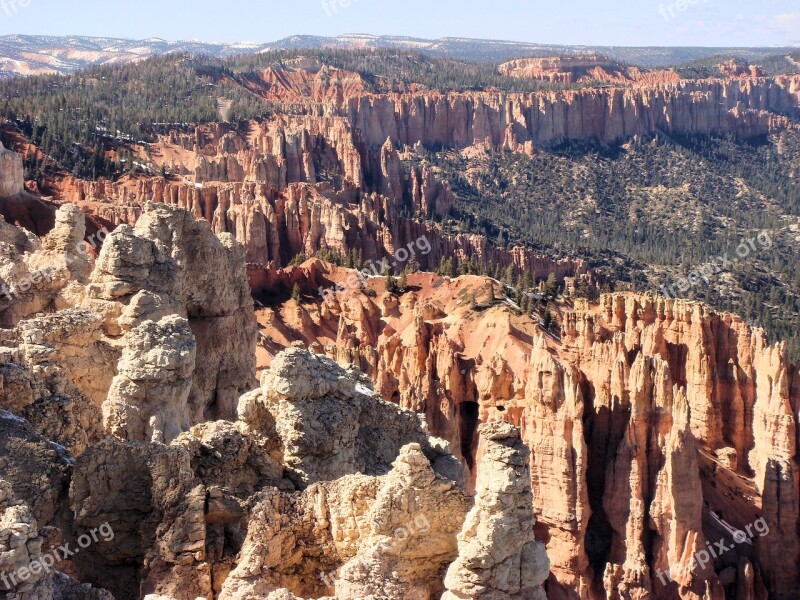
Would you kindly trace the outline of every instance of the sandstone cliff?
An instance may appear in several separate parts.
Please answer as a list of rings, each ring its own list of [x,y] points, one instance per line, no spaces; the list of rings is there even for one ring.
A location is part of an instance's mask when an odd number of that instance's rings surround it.
[[[781,121],[770,113],[786,113],[799,104],[800,83],[796,77],[781,78],[686,81],[630,89],[614,88],[520,94],[502,94],[483,92],[444,95],[434,93],[423,95],[401,94],[351,98],[338,108],[363,135],[366,143],[377,146],[390,137],[395,143],[411,145],[419,142],[428,147],[439,145],[462,148],[476,144],[516,151],[529,141],[537,146],[568,140],[597,140],[604,143],[613,143],[634,136],[663,131],[675,133],[735,133],[746,137],[765,133]]]
[[[426,415],[434,433],[450,441],[474,480],[481,478],[477,423],[503,419],[519,426],[531,451],[530,468],[538,538],[546,541],[552,566],[548,598],[653,597],[667,599],[751,597],[797,599],[798,547],[798,370],[787,361],[784,346],[768,346],[764,334],[731,315],[717,314],[700,304],[623,294],[603,296],[598,306],[579,301],[574,308],[562,307],[560,336],[545,335],[533,321],[501,306],[479,313],[471,311],[469,297],[487,298],[488,280],[468,276],[453,280],[422,274],[408,278],[412,291],[398,298],[385,292],[382,281],[367,282],[365,289],[351,289],[326,300],[261,311],[259,318],[267,338],[260,361],[268,362],[270,349],[301,340],[343,362],[355,362],[372,377],[379,394]],[[691,566],[692,557],[721,542],[730,550]],[[316,269],[307,264],[292,281],[303,283]],[[337,281],[344,274],[332,269],[326,277]],[[744,542],[736,538],[749,526],[751,533]],[[752,531],[758,521],[764,531]]]
[[[468,92],[447,94],[414,90],[377,93],[344,83],[334,74],[323,94],[309,81],[322,72],[306,65],[287,79],[286,73],[272,72],[261,84],[266,95],[278,88],[299,90],[292,100],[279,96],[287,112],[237,128],[222,124],[198,125],[192,133],[172,131],[139,152],[141,161],[155,161],[169,170],[169,178],[123,178],[116,182],[86,182],[67,177],[53,183],[57,200],[80,203],[89,213],[112,224],[135,224],[148,200],[177,205],[208,221],[216,233],[230,232],[246,248],[248,262],[269,268],[284,266],[297,255],[332,251],[344,255],[357,249],[365,259],[380,260],[424,234],[430,238],[436,250],[420,259],[420,267],[434,270],[443,256],[463,256],[492,268],[512,264],[521,269],[534,267],[538,276],[554,271],[571,276],[582,269],[579,263],[556,264],[525,249],[497,250],[479,236],[444,235],[434,221],[448,216],[455,199],[447,183],[418,159],[420,150],[435,148],[498,150],[529,153],[572,139],[612,144],[655,133],[694,134],[729,133],[744,137],[757,136],[791,124],[786,118],[800,103],[800,83],[797,77],[742,77],[712,80],[680,80],[648,74],[629,74],[637,84],[537,93]]]
[[[601,82],[618,85],[644,84],[649,85],[676,83],[682,79],[675,70],[662,70],[642,71],[638,68],[623,65],[601,55],[586,55],[588,56],[528,58],[509,61],[499,66],[499,72],[508,77],[534,79],[564,84]],[[763,72],[759,73],[754,71],[752,76],[763,76]]]

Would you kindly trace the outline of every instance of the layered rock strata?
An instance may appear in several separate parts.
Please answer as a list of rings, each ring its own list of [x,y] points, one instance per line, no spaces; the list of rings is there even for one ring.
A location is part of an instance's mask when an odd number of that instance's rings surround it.
[[[296,597],[379,597],[395,600],[441,596],[448,567],[459,556],[458,534],[473,503],[464,489],[465,474],[444,440],[430,437],[423,417],[377,397],[364,374],[296,348],[279,354],[254,390],[254,366],[242,367],[255,320],[247,294],[243,251],[227,236],[215,237],[206,223],[165,205],[148,205],[135,227],[122,227],[108,236],[98,257],[71,271],[59,249],[82,237],[65,224],[80,221],[81,214],[66,206],[51,237],[44,240],[2,229],[16,261],[52,259],[65,273],[56,290],[34,290],[33,297],[48,297],[37,317],[23,315],[14,328],[0,330],[0,517],[15,533],[3,563],[16,570],[45,556],[54,556],[53,571],[20,586],[3,588],[27,600],[66,598],[97,600]],[[233,418],[211,421],[199,391],[207,389],[217,402],[235,395]],[[527,510],[503,512],[503,522],[532,540],[530,499]],[[529,551],[520,546],[517,579],[536,580],[544,562],[529,562]],[[239,357],[202,354],[222,347],[210,332],[231,338]],[[483,544],[489,553],[500,554],[502,539],[489,538]],[[493,514],[498,499],[481,498],[482,514]],[[504,590],[517,584],[503,582],[499,569],[491,583]],[[85,544],[88,533],[100,530],[107,533]],[[204,388],[209,376],[200,366],[213,372],[214,385]],[[79,552],[50,554],[77,544]]]
[[[784,345],[769,346],[763,332],[728,314],[718,314],[699,303],[625,294],[605,295],[596,306],[580,301],[560,308],[560,332],[546,335],[535,322],[499,305],[473,312],[470,297],[483,304],[490,296],[487,278],[463,277],[454,280],[423,274],[409,277],[410,291],[399,296],[385,292],[383,281],[372,281],[322,300],[260,313],[268,338],[261,360],[268,360],[270,346],[301,341],[343,362],[355,362],[371,376],[379,393],[405,407],[425,413],[434,433],[450,441],[474,480],[480,478],[477,424],[501,419],[518,425],[531,452],[530,467],[538,538],[546,541],[553,568],[547,592],[550,598],[656,597],[665,599],[743,597],[797,599],[798,563],[798,369],[788,362]],[[318,267],[309,262],[289,280],[301,285]],[[729,551],[692,564],[692,558],[724,544]],[[326,278],[337,281],[347,274],[331,268]],[[751,526],[745,542],[739,537]]]

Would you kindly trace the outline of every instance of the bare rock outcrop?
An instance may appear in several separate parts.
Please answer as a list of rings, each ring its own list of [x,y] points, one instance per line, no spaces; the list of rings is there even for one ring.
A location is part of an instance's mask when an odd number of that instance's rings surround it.
[[[198,423],[208,418],[233,418],[239,396],[254,386],[254,354],[256,330],[242,249],[229,235],[215,236],[206,222],[196,220],[189,212],[173,207],[149,204],[135,227],[121,226],[106,239],[88,286],[88,296],[112,315],[122,315],[121,319],[113,319],[107,327],[117,335],[148,320],[159,319],[166,314],[174,314],[187,319],[197,344],[195,363],[188,402],[190,423]]]
[[[0,259],[0,274],[9,292],[0,302],[0,323],[13,327],[0,340],[0,358],[18,367],[28,392],[8,398],[5,408],[30,419],[43,433],[78,454],[103,436],[102,405],[106,407],[106,426],[127,439],[156,439],[167,442],[192,425],[216,416],[234,417],[239,395],[254,387],[255,323],[242,250],[227,234],[217,238],[206,224],[179,208],[148,205],[136,229],[123,226],[108,236],[96,262],[86,237],[85,216],[74,206],[62,206],[56,213],[56,226],[41,240],[17,227],[0,222],[0,236],[9,252]],[[183,326],[156,324],[167,318],[183,319]],[[185,355],[173,342],[193,346]]]
[[[482,443],[479,473],[476,486],[475,505],[469,513],[459,536],[459,556],[449,568],[445,581],[447,592],[442,596],[443,600],[478,598],[496,600],[513,599],[545,600],[546,595],[542,586],[549,574],[550,564],[543,544],[535,542],[533,505],[530,483],[529,458],[530,452],[521,441],[519,430],[506,423],[495,422],[483,425],[479,428]]]
[[[275,358],[269,371],[262,376],[262,394],[245,396],[239,407],[240,418],[246,423],[258,418],[258,413],[265,407],[274,420],[276,436],[280,440],[289,477],[299,486],[304,487],[319,481],[330,481],[352,473],[378,475],[387,473],[402,447],[409,442],[418,442],[437,465],[452,472],[453,464],[441,441],[429,439],[423,417],[378,398],[331,359],[298,349],[288,349]]]
[[[220,600],[240,600],[262,598],[272,594],[296,594],[300,597],[317,597],[324,595],[343,600],[354,598],[384,598],[388,600],[425,599],[441,593],[444,570],[456,554],[456,534],[468,509],[469,500],[455,484],[437,475],[418,444],[410,444],[402,449],[391,471],[380,477],[349,475],[331,482],[316,483],[300,493],[263,492],[251,518],[240,562],[224,585]]]
[[[192,385],[192,376],[195,370],[196,342],[187,320],[181,317],[166,317],[159,322],[147,321],[134,329],[126,336],[126,343],[118,367],[118,373],[112,383],[106,400],[103,404],[104,424],[107,431],[124,440],[132,441],[136,440],[168,443],[190,427],[190,418],[188,400]]]
[[[28,506],[22,501],[16,498],[11,483],[0,478],[0,574],[0,593],[5,598],[12,598],[16,600],[59,600],[68,598],[72,600],[115,600],[112,595],[104,590],[82,584],[55,570],[56,556],[44,551],[44,539],[39,530],[37,521]]]
[[[66,205],[55,211],[55,227],[40,240],[29,231],[0,222],[0,243],[5,250],[0,257],[0,324],[11,328],[21,320],[43,311],[63,307],[70,302],[61,296],[72,282],[84,283],[93,260],[91,244],[84,241],[86,230],[85,216],[76,206]]]
[[[390,472],[383,480],[367,519],[370,528],[361,543],[358,554],[342,566],[335,581],[336,597],[341,599],[374,597],[390,600],[422,600],[444,592],[443,579],[446,566],[457,556],[456,536],[471,502],[454,483],[436,474],[419,444],[410,444],[402,449]]]
[[[108,439],[89,449],[77,460],[70,491],[70,504],[76,527],[86,529],[108,521],[114,530],[114,542],[91,545],[72,559],[80,579],[93,581],[112,592],[118,600],[137,600],[147,593],[161,593],[188,600],[206,596],[211,586],[211,567],[205,559],[206,523],[205,511],[207,492],[191,471],[190,453],[182,447],[129,443]]]
[[[21,193],[24,189],[23,168],[23,162],[21,156],[10,150],[5,149],[0,142],[0,197],[6,197],[15,196]]]
[[[419,273],[408,278],[412,291],[397,297],[385,291],[383,281],[371,281],[314,305],[304,302],[302,319],[290,310],[260,312],[260,319],[277,347],[299,339],[342,362],[357,363],[372,379],[379,394],[409,409],[425,413],[433,433],[449,441],[472,479],[480,476],[477,423],[501,420],[517,425],[532,452],[530,464],[537,539],[546,541],[552,565],[547,587],[550,600],[610,595],[678,600],[715,599],[726,593],[755,598],[797,599],[798,553],[798,370],[788,361],[784,345],[770,345],[763,333],[733,315],[716,313],[700,303],[620,293],[605,295],[595,304],[577,300],[573,309],[562,305],[560,336],[556,339],[542,332],[537,324],[500,306],[473,312],[467,300],[473,293],[483,301],[488,295],[488,279],[475,277],[445,278]],[[720,542],[730,550],[699,564],[692,564],[692,556]],[[732,534],[756,523],[764,530],[738,543]],[[349,271],[322,270],[333,282],[346,280]],[[319,273],[312,263],[296,281]]]
[[[90,312],[70,309],[21,322],[7,341],[0,348],[0,370],[0,407],[29,420],[42,435],[65,446],[73,453],[78,454],[90,444],[103,438],[100,407],[113,375],[108,368],[116,362],[117,353],[102,340],[101,319]]]
[[[174,172],[194,173],[194,181],[166,180],[160,177],[91,182],[71,179],[59,183],[59,198],[80,203],[86,210],[114,224],[135,225],[150,200],[178,206],[209,222],[216,234],[229,233],[245,247],[247,262],[269,268],[284,266],[299,254],[311,255],[324,250],[344,255],[357,250],[365,260],[379,261],[423,236],[430,240],[433,252],[416,256],[421,268],[436,270],[443,256],[459,256],[491,267],[512,265],[546,276],[548,267],[572,275],[582,264],[566,260],[563,265],[521,247],[510,251],[491,247],[483,236],[449,235],[422,219],[441,219],[449,214],[456,198],[440,174],[425,163],[406,170],[398,150],[404,146],[386,138],[375,148],[365,145],[362,134],[341,117],[286,116],[252,124],[253,135],[245,136],[228,126],[213,124],[198,127],[193,136],[175,132],[160,139],[163,153],[182,157],[182,164],[172,166]],[[511,135],[511,145],[532,148],[531,141],[518,144]]]
[[[6,411],[0,411],[0,477],[14,489],[15,497],[25,503],[42,528],[68,526],[69,516],[65,510],[72,460],[65,448],[39,435],[30,422]]]

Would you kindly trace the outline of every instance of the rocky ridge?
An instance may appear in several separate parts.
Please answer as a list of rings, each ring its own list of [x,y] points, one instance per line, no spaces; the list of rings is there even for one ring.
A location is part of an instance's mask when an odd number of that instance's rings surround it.
[[[421,416],[378,398],[363,374],[297,348],[278,355],[258,386],[255,382],[255,320],[247,284],[243,248],[180,208],[149,203],[134,227],[122,226],[107,236],[100,252],[73,263],[71,246],[85,234],[82,213],[67,205],[58,211],[56,228],[43,240],[3,223],[0,230],[15,254],[8,256],[7,285],[25,295],[22,310],[14,302],[2,312],[11,328],[0,330],[0,479],[2,520],[16,533],[4,562],[13,571],[108,524],[113,535],[79,547],[81,552],[57,557],[53,574],[1,589],[3,596],[47,600],[63,597],[97,600],[298,597],[421,599],[443,594],[447,570],[461,554],[457,536],[470,509],[491,515],[510,491],[479,483],[484,492],[474,500],[465,492],[463,471],[444,440],[431,437]],[[542,546],[533,545],[533,507],[528,501],[502,517],[507,528],[528,531],[519,569],[510,575],[499,569],[484,585],[486,598],[522,598],[545,581],[547,560]],[[22,291],[27,266],[51,260],[60,276]],[[464,549],[466,563],[485,560],[480,553],[493,554],[501,538],[490,538],[479,548]],[[504,433],[517,465],[525,462],[518,429]],[[486,474],[499,470],[506,454],[486,453]],[[527,498],[524,484],[517,497]]]
[[[328,251],[344,256],[356,250],[364,259],[378,262],[423,237],[430,241],[431,252],[415,257],[421,269],[435,270],[445,257],[468,258],[482,264],[532,269],[541,276],[553,271],[567,276],[586,269],[579,260],[554,260],[525,248],[497,249],[482,236],[462,234],[446,236],[432,220],[448,215],[455,201],[451,189],[429,166],[422,164],[405,171],[400,149],[386,138],[376,150],[366,150],[361,136],[342,118],[283,117],[277,121],[252,125],[247,137],[221,125],[198,127],[193,135],[176,134],[163,138],[156,151],[183,181],[158,178],[89,182],[68,178],[58,184],[58,197],[78,203],[88,212],[108,223],[134,225],[142,214],[142,208],[149,200],[179,206],[208,221],[216,233],[229,233],[246,248],[246,260],[254,265],[253,274],[285,266],[294,256]]]
[[[533,79],[566,84],[599,82],[620,85],[643,84],[647,85],[677,83],[682,77],[674,70],[666,70],[643,71],[636,67],[626,66],[601,55],[585,55],[587,56],[563,57],[526,58],[509,61],[501,64],[498,69],[501,74],[508,77]],[[753,72],[753,76],[764,75]]]

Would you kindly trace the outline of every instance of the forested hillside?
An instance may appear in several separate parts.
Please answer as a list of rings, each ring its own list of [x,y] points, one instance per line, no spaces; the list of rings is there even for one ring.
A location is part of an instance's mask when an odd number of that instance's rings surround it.
[[[455,152],[428,152],[418,160],[434,164],[453,186],[458,200],[449,226],[455,231],[480,232],[501,245],[526,244],[554,254],[587,257],[595,267],[608,274],[618,287],[657,292],[663,286],[673,285],[703,265],[728,255],[732,265],[679,296],[704,300],[721,309],[736,311],[765,326],[775,339],[789,339],[793,355],[800,358],[800,272],[797,268],[797,250],[800,238],[800,133],[792,131],[757,140],[742,141],[729,137],[669,139],[663,137],[610,149],[571,144],[532,156],[499,152],[471,160]],[[739,260],[735,251],[742,241],[767,233],[772,247],[758,244]]]

